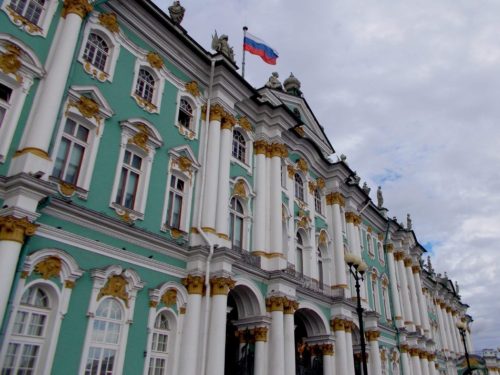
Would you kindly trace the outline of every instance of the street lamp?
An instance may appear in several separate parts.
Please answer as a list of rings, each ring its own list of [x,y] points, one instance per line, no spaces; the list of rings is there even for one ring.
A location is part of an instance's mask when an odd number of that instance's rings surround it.
[[[363,276],[367,268],[366,262],[365,264],[360,257],[350,253],[345,255],[345,260],[349,268],[350,273],[354,278],[357,297],[357,307],[356,309],[358,317],[360,334],[361,354],[362,365],[363,371],[363,375],[368,375],[367,367],[366,354],[366,347],[364,334],[363,315],[364,310],[361,305],[360,286],[360,280],[363,281]]]
[[[467,327],[466,323],[459,321],[455,324],[458,329],[463,343],[465,355],[467,363],[467,369],[464,373],[463,375],[468,375],[472,374],[472,370],[470,365],[469,356],[466,343],[466,331]]]

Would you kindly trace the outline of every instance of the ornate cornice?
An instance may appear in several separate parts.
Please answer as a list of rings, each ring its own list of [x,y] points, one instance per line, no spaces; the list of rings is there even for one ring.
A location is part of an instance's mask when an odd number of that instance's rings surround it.
[[[68,14],[75,14],[79,16],[83,19],[93,8],[91,4],[90,4],[88,0],[64,0],[62,12],[61,16],[65,19]]]
[[[233,280],[229,277],[214,277],[210,279],[211,289],[211,296],[220,295],[227,295],[231,289],[235,288],[235,281]]]
[[[182,279],[182,284],[187,288],[188,294],[196,294],[201,295],[203,294],[204,284],[204,276],[188,275],[187,277]]]
[[[26,236],[31,236],[35,234],[38,225],[33,223],[29,222],[27,218],[18,218],[11,216],[6,216],[4,217],[0,217],[0,241],[4,240],[18,242],[23,244]]]

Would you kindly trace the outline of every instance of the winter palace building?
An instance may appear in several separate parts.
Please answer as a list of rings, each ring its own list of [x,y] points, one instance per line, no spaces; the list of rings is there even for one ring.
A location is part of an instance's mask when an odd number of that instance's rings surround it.
[[[459,364],[465,349],[456,323],[465,323],[467,349],[471,351],[468,305],[462,302],[455,283],[434,271],[409,222],[404,225],[387,215],[380,189],[374,203],[343,156],[330,158],[334,150],[300,90],[300,82],[292,75],[281,85],[276,74],[259,90],[242,79],[225,35],[213,37],[214,52],[203,49],[181,25],[184,9],[176,0],[166,11],[147,0],[0,0],[0,375],[20,374],[87,375],[230,375],[361,374],[361,342],[357,295],[346,259],[361,258],[366,269],[360,291],[369,375],[413,375],[462,374]],[[498,362],[489,371],[498,375]]]

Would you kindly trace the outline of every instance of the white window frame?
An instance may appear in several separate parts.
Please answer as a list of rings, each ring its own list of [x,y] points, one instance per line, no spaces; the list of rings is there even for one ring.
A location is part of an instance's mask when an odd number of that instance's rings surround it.
[[[383,299],[384,303],[384,310],[385,316],[387,320],[391,320],[391,312],[389,294],[389,282],[386,276],[384,275],[383,274],[381,283]]]
[[[373,259],[375,256],[375,252],[373,246],[373,239],[370,233],[369,232],[365,232],[366,234],[367,252],[369,256]]]
[[[201,99],[201,96],[195,97],[188,92],[187,92],[185,88],[183,90],[179,90],[177,95],[176,108],[174,120],[174,126],[178,129],[179,133],[187,139],[190,140],[198,139],[199,135],[199,131],[201,114],[201,108],[203,103]],[[186,100],[191,106],[193,110],[191,122],[191,125],[189,129],[179,124],[178,120],[180,111],[181,111],[180,106],[181,100]]]
[[[294,193],[294,199],[300,202],[306,203],[307,199],[307,188],[306,186],[307,182],[306,178],[302,175],[300,173],[296,172],[294,175],[293,179]],[[301,180],[302,182],[301,187],[302,185],[301,191],[302,189],[302,197],[298,197],[298,191],[297,186],[298,184],[296,180],[297,175]]]
[[[131,90],[131,96],[136,102],[139,107],[150,113],[160,113],[165,83],[165,79],[167,75],[165,67],[160,69],[156,69],[150,65],[145,56],[136,60]],[[155,81],[155,85],[152,102],[148,102],[135,93],[139,75],[140,69],[144,69],[151,73]]]
[[[117,375],[123,373],[123,365],[127,342],[129,328],[133,321],[133,318],[137,292],[143,288],[144,284],[134,270],[128,269],[124,270],[121,266],[113,265],[103,269],[95,269],[91,271],[91,275],[93,283],[87,314],[88,318],[86,334],[81,359],[79,374],[84,375],[88,355],[91,344],[91,337],[97,309],[100,303],[108,298],[112,298],[121,305],[124,313],[123,320],[123,325],[117,345],[118,348],[114,362],[113,375]],[[127,282],[126,291],[128,295],[128,306],[121,299],[111,296],[103,296],[99,299],[101,290],[106,284],[109,278],[116,275],[120,275],[124,277]]]
[[[78,60],[82,65],[85,72],[89,74],[94,78],[102,82],[108,81],[112,83],[117,62],[119,57],[121,44],[120,45],[118,33],[113,33],[99,23],[98,17],[96,13],[92,13],[92,15],[90,16],[83,34],[82,44],[78,56]],[[104,70],[101,70],[92,65],[83,58],[88,39],[91,33],[95,33],[104,39],[108,43],[109,51]]]
[[[305,246],[306,246],[304,237],[306,236],[298,230],[296,233],[295,240],[295,260],[296,272],[305,275],[305,265],[304,258]],[[298,266],[299,265],[298,258],[299,252],[301,256],[300,262],[301,268],[300,270]],[[299,234],[302,241],[300,245],[297,239],[299,238]]]
[[[151,123],[143,119],[134,118],[120,123],[122,129],[120,150],[115,171],[115,177],[110,199],[110,207],[116,210],[119,215],[123,215],[127,212],[132,220],[138,219],[142,220],[144,216],[153,162],[156,150],[163,144],[163,140],[158,132]],[[124,157],[126,151],[130,151],[142,157],[141,173],[137,189],[134,208],[130,209],[116,203],[116,198],[119,186]],[[134,136],[140,133],[143,126],[147,129],[148,135],[147,140],[143,148],[133,143]]]
[[[376,270],[377,269],[372,269],[371,274],[370,280],[371,282],[371,290],[373,299],[374,307],[373,305],[374,310],[378,313],[380,313],[379,288],[378,290],[378,274]]]
[[[314,190],[313,195],[315,211],[318,215],[323,216],[324,216],[324,212],[322,195],[320,189],[316,187]],[[318,209],[318,205],[319,207],[319,212]]]
[[[51,169],[52,174],[59,149],[67,120],[70,119],[86,127],[89,131],[88,146],[81,164],[80,172],[75,186],[77,194],[82,198],[86,198],[90,186],[97,155],[100,143],[105,127],[105,121],[113,115],[113,111],[96,86],[74,86],[70,88],[68,98],[63,107],[63,111],[51,155],[52,164]],[[96,116],[87,117],[84,113],[81,113],[77,103],[83,96],[90,98],[99,106],[99,110]],[[54,180],[59,183],[59,178]]]
[[[72,292],[71,286],[80,278],[83,272],[73,258],[68,254],[61,250],[55,249],[43,249],[31,254],[25,259],[22,270],[23,274],[27,277],[21,277],[18,282],[13,299],[13,305],[4,340],[4,344],[0,352],[0,363],[4,363],[6,352],[8,347],[7,343],[11,341],[13,337],[13,327],[22,296],[27,289],[33,286],[40,286],[47,292],[52,300],[53,309],[48,323],[46,327],[46,335],[44,341],[44,346],[39,358],[35,373],[49,374],[51,371],[61,325],[67,311]],[[59,274],[59,281],[61,286],[57,285],[54,281],[38,278],[27,282],[27,278],[33,273],[37,264],[50,257],[58,257],[61,261],[61,270]]]
[[[10,100],[0,129],[0,163],[4,163],[8,152],[27,96],[35,79],[39,79],[43,77],[45,72],[41,63],[37,56],[29,47],[19,40],[15,38],[10,34],[0,33],[0,54],[5,54],[10,53],[9,46],[11,45],[18,49],[19,53],[18,59],[21,65],[17,72],[6,74],[0,71],[0,83],[12,89]]]
[[[15,12],[10,8],[10,4],[12,0],[4,0],[1,7],[2,9],[7,15],[11,21],[13,23],[21,29],[30,34],[36,36],[41,36],[45,38],[47,35],[50,25],[59,2],[56,0],[46,0],[45,8],[41,15],[39,20],[36,25],[27,20],[22,16]]]
[[[187,146],[180,146],[169,150],[169,159],[166,188],[162,216],[162,225],[161,230],[165,232],[173,229],[177,229],[183,232],[188,232],[190,227],[191,217],[191,212],[196,174],[200,166],[197,161],[191,149]],[[167,218],[169,205],[170,187],[172,176],[182,179],[184,182],[184,191],[183,206],[181,212],[181,222],[179,228],[169,228]],[[187,169],[182,162],[184,160],[189,160],[190,165]]]
[[[232,164],[236,164],[242,167],[250,175],[252,175],[253,147],[254,138],[251,132],[249,132],[238,124],[237,124],[232,128],[231,141],[231,153],[230,155]],[[233,156],[232,151],[233,137],[234,131],[238,131],[244,138],[246,143],[245,156],[245,160],[241,161]]]
[[[229,207],[230,220],[229,225],[229,234],[234,229],[231,226],[231,214],[241,219],[241,241],[240,248],[247,251],[245,244],[247,243],[246,238],[247,240],[246,221],[246,206],[244,201],[240,197],[236,196],[233,196],[230,198]],[[238,212],[232,208],[231,203],[235,199],[241,206],[243,212]],[[230,236],[230,240],[233,245],[233,240]]]
[[[377,250],[378,258],[380,263],[383,264],[385,263],[384,252],[384,248],[381,242],[379,241],[377,241]]]

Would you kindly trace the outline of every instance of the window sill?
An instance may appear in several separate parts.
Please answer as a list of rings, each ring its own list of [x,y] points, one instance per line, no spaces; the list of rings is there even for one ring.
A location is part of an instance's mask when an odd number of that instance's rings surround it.
[[[66,182],[54,176],[49,176],[49,181],[56,185],[57,185],[58,191],[63,197],[68,198],[72,198],[76,194],[78,198],[82,199],[87,200],[88,196],[88,191],[82,188],[72,184]]]
[[[122,220],[130,224],[131,223],[135,222],[137,220],[143,220],[144,218],[144,213],[139,212],[122,206],[115,202],[113,202],[110,206]]]
[[[235,158],[231,155],[231,164],[236,165],[238,165],[247,171],[247,174],[251,176],[252,174],[251,165],[250,165]]]

